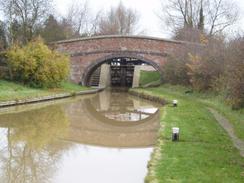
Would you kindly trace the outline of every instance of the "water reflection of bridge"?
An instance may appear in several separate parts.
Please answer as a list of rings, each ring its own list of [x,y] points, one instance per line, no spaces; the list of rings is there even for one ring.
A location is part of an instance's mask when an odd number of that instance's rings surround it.
[[[66,111],[70,119],[70,132],[67,140],[73,141],[84,144],[88,144],[112,147],[144,147],[151,146],[155,143],[157,132],[159,125],[159,113],[158,108],[147,102],[132,97],[128,97],[128,93],[117,93],[103,92],[91,98],[85,99],[78,103],[73,103],[66,107]]]

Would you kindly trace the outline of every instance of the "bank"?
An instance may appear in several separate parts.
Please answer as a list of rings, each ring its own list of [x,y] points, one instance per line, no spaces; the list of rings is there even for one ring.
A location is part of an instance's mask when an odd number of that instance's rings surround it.
[[[0,107],[3,107],[15,105],[20,105],[30,103],[40,102],[49,100],[53,100],[65,98],[75,96],[75,95],[90,94],[95,93],[101,90],[101,89],[90,88],[67,82],[62,82],[59,88],[55,88],[49,89],[46,88],[40,89],[33,88],[17,83],[4,80],[0,80]]]
[[[185,88],[166,86],[144,89],[133,89],[132,91],[149,95],[158,96],[171,101],[177,98],[179,105],[175,108],[169,104],[161,109],[162,114],[160,122],[161,126],[159,133],[158,141],[151,159],[148,165],[148,175],[145,180],[147,182],[216,182],[244,182],[244,159],[240,154],[239,150],[235,147],[229,136],[226,132],[217,122],[213,115],[209,110],[209,107],[215,109],[221,114],[228,114],[225,116],[231,119],[236,119],[236,121],[232,123],[234,127],[236,135],[242,140],[242,132],[239,128],[243,129],[243,111],[235,112],[230,113],[228,107],[219,105],[222,103],[216,103],[216,97],[213,99],[205,97],[200,94],[194,94],[186,92]],[[171,137],[171,131],[172,127],[180,127],[180,142],[172,142]]]

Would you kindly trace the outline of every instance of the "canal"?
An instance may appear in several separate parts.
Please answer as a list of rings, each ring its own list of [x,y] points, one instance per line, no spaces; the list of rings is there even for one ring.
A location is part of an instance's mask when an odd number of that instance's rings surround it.
[[[78,183],[82,182],[87,183],[143,183],[147,172],[147,165],[157,137],[157,132],[159,128],[159,105],[154,103],[131,96],[126,92],[107,90],[96,94],[83,96],[60,100],[0,109],[0,183]]]

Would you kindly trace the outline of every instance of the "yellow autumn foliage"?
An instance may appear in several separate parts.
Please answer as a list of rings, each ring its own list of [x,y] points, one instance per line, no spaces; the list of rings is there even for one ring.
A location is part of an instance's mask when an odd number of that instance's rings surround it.
[[[7,56],[8,60],[9,68],[11,72],[11,78],[16,81],[24,83],[34,87],[47,87],[47,88],[60,86],[61,81],[66,79],[69,73],[69,57],[65,55],[59,53],[55,51],[50,50],[44,43],[41,39],[37,39],[30,42],[25,46],[21,47],[17,45],[12,46],[7,52]]]

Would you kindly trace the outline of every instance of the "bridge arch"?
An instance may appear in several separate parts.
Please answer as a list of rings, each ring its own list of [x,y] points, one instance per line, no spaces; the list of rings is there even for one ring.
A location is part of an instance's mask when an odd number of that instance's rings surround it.
[[[81,78],[81,84],[86,86],[87,85],[88,85],[89,80],[93,72],[100,66],[108,61],[108,60],[118,58],[128,58],[141,60],[142,62],[151,66],[157,71],[160,73],[160,79],[162,82],[163,76],[162,66],[161,68],[160,65],[149,59],[145,57],[143,57],[139,55],[131,53],[124,53],[122,52],[118,54],[113,54],[115,53],[105,56],[101,57],[94,61],[89,65],[85,68],[85,72],[83,74]]]
[[[161,69],[166,61],[170,55],[173,55],[181,49],[187,46],[199,47],[199,45],[187,42],[171,40],[164,39],[160,38],[141,36],[131,36],[112,35],[108,36],[101,36],[68,40],[60,41],[53,43],[52,46],[58,51],[70,55],[71,59],[71,66],[70,79],[72,82],[79,83],[86,85],[89,77],[91,73],[95,69],[100,65],[106,62],[106,60],[114,58],[133,58],[138,59],[152,66],[162,74],[162,70]]]

